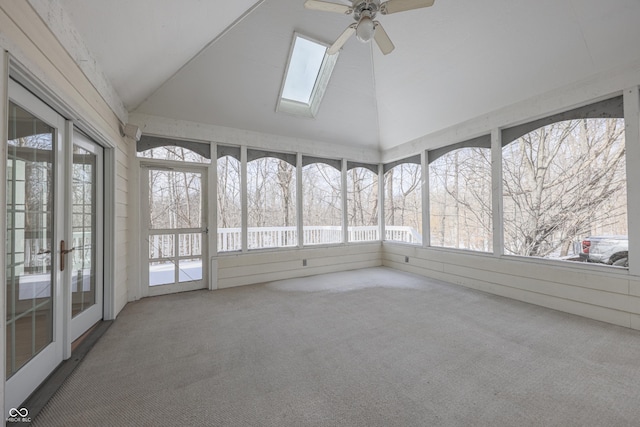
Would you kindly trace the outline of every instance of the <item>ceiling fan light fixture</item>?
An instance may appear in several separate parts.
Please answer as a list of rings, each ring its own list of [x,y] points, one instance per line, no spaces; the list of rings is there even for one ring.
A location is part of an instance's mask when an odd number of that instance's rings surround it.
[[[368,16],[363,16],[358,23],[356,30],[356,36],[358,40],[364,43],[369,42],[373,38],[375,31],[375,25],[373,20]]]
[[[352,16],[356,22],[349,25],[346,29],[327,50],[327,55],[335,55],[343,46],[350,37],[355,33],[358,40],[364,43],[374,40],[384,55],[391,53],[395,47],[380,22],[373,20],[379,12],[384,15],[432,6],[435,0],[350,0],[350,6],[332,1],[320,0],[305,0],[305,8],[323,11],[341,13]]]

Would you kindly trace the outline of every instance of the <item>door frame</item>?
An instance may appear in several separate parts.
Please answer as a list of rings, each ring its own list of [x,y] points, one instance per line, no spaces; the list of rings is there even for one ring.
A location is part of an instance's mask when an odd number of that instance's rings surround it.
[[[104,184],[103,210],[104,216],[103,239],[103,320],[115,320],[117,308],[123,304],[116,304],[115,286],[116,270],[115,262],[116,258],[115,246],[116,226],[116,140],[100,125],[96,126],[95,119],[91,117],[67,96],[62,96],[40,80],[24,65],[8,52],[0,52],[0,140],[3,146],[0,150],[0,202],[6,206],[7,199],[6,186],[7,137],[8,101],[13,94],[9,83],[13,81],[41,100],[46,105],[67,120],[66,124],[59,129],[63,132],[75,126],[103,149],[104,166],[103,170]],[[0,290],[0,340],[3,348],[0,354],[0,362],[4,366],[6,362],[6,317],[5,313],[6,303],[6,287]],[[57,321],[64,333],[62,338],[55,341],[56,345],[62,347],[63,360],[71,357],[71,340],[68,332],[68,322],[64,316],[66,308],[58,311],[60,317]],[[8,398],[6,373],[4,367],[0,373],[0,412],[7,416],[11,406],[4,405]],[[0,239],[6,240],[6,209],[0,209]],[[72,133],[65,135],[65,140],[58,144],[58,149],[68,146]],[[0,257],[0,271],[6,271],[5,255]],[[57,253],[54,260],[54,267],[60,263]],[[55,238],[56,247],[60,241],[59,231]],[[57,230],[65,230],[63,226],[56,225]],[[44,356],[42,351],[34,359]],[[61,185],[64,179],[56,178]],[[64,199],[55,203],[67,203]],[[61,290],[63,286],[57,286],[57,290]],[[63,301],[62,297],[58,296],[58,301]]]
[[[46,104],[68,120],[71,124],[103,148],[104,164],[104,283],[103,313],[104,320],[114,320],[119,307],[121,308],[124,303],[117,303],[115,294],[116,260],[115,242],[116,234],[116,156],[117,148],[116,141],[108,136],[108,132],[103,128],[96,126],[92,118],[84,118],[88,115],[69,104],[68,97],[63,97],[37,78],[29,69],[9,53],[5,51],[6,71],[2,84],[8,85],[9,80],[15,81],[42,100]],[[68,354],[64,357],[70,357],[71,343],[69,343]],[[4,183],[5,178],[3,174],[0,178],[0,183]],[[2,201],[6,202],[6,194]],[[0,99],[0,103],[7,100]],[[7,116],[1,118],[6,121]],[[1,136],[6,139],[6,134]]]
[[[64,232],[64,213],[66,206],[65,172],[62,164],[66,142],[66,124],[63,117],[15,81],[10,80],[8,84],[8,99],[31,113],[36,117],[56,129],[55,145],[53,151],[54,174],[53,197],[54,198],[51,246],[51,271],[52,323],[52,341],[6,381],[4,390],[11,389],[12,393],[5,393],[5,409],[15,407],[23,402],[56,367],[63,359],[64,354],[65,308],[64,293],[65,283],[64,276],[59,269],[60,255],[57,245]],[[4,151],[8,148],[6,140],[2,142]],[[6,316],[3,316],[3,327],[6,331]],[[6,306],[6,285],[2,290],[5,295],[4,301]],[[4,173],[2,178],[6,184],[6,177]],[[1,226],[6,229],[6,222]],[[5,207],[7,201],[5,196]]]
[[[140,278],[140,296],[144,297],[161,295],[209,288],[209,271],[208,204],[208,184],[209,164],[199,164],[187,162],[177,162],[161,160],[145,159],[140,158],[139,165],[140,199]],[[201,230],[208,230],[202,233],[201,247],[202,269],[202,280],[195,282],[185,282],[182,286],[178,283],[149,287],[149,214],[149,173],[151,169],[162,170],[173,170],[181,172],[193,172],[201,174]]]

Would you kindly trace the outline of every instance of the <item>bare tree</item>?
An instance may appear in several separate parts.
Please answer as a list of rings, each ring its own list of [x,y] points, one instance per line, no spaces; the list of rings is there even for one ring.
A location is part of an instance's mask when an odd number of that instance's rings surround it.
[[[422,214],[421,179],[421,165],[409,163],[404,163],[396,166],[390,170],[385,175],[385,187],[386,191],[385,206],[385,224],[389,225],[408,226],[420,233],[422,228],[421,219]]]
[[[358,167],[351,169],[348,173],[348,190],[347,192],[349,212],[349,226],[374,226],[378,224],[378,216],[377,212],[378,200],[378,178],[377,174],[365,168]]]
[[[492,247],[491,164],[489,149],[468,147],[447,153],[430,164],[430,191],[431,245],[486,251],[490,251]]]
[[[545,257],[554,254],[564,257],[568,254],[572,241],[597,229],[614,231],[626,235],[626,194],[624,124],[623,119],[582,119],[561,122],[543,127],[520,138],[503,149],[505,248],[507,252],[521,255]]]
[[[223,228],[237,228],[241,226],[241,212],[240,181],[240,162],[235,158],[227,156],[218,159],[217,168],[218,175],[217,186],[218,212],[218,227]]]

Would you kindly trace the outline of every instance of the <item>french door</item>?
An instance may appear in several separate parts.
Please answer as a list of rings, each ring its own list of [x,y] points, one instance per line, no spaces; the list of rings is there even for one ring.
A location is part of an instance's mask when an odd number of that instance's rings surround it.
[[[207,173],[205,168],[172,166],[146,165],[141,168],[142,196],[144,209],[143,220],[146,224],[146,242],[142,244],[147,255],[147,264],[143,276],[147,285],[143,291],[145,295],[151,296],[198,289],[207,288],[206,252],[207,244],[206,236],[208,232],[205,213]]]
[[[71,318],[69,332],[70,340],[74,341],[103,317],[103,217],[103,149],[80,133],[74,132],[71,150],[71,192],[69,197],[71,204],[71,215],[66,216],[71,223],[66,228],[71,230],[71,243],[69,260],[67,278],[70,285],[70,313]]]
[[[75,132],[65,119],[17,83],[10,79],[8,125],[6,177],[7,198],[6,209],[6,323],[5,409],[16,408],[35,390],[69,353],[71,341],[102,317],[102,272],[101,268],[102,222],[102,155],[97,146]]]

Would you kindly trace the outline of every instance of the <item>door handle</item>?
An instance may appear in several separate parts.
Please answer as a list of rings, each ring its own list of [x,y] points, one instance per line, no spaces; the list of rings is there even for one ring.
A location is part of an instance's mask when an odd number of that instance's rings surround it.
[[[60,254],[61,252],[60,261],[60,271],[64,271],[65,265],[65,255],[71,252],[75,249],[75,247],[69,248],[71,249],[66,249],[65,241],[61,239],[60,246]]]

